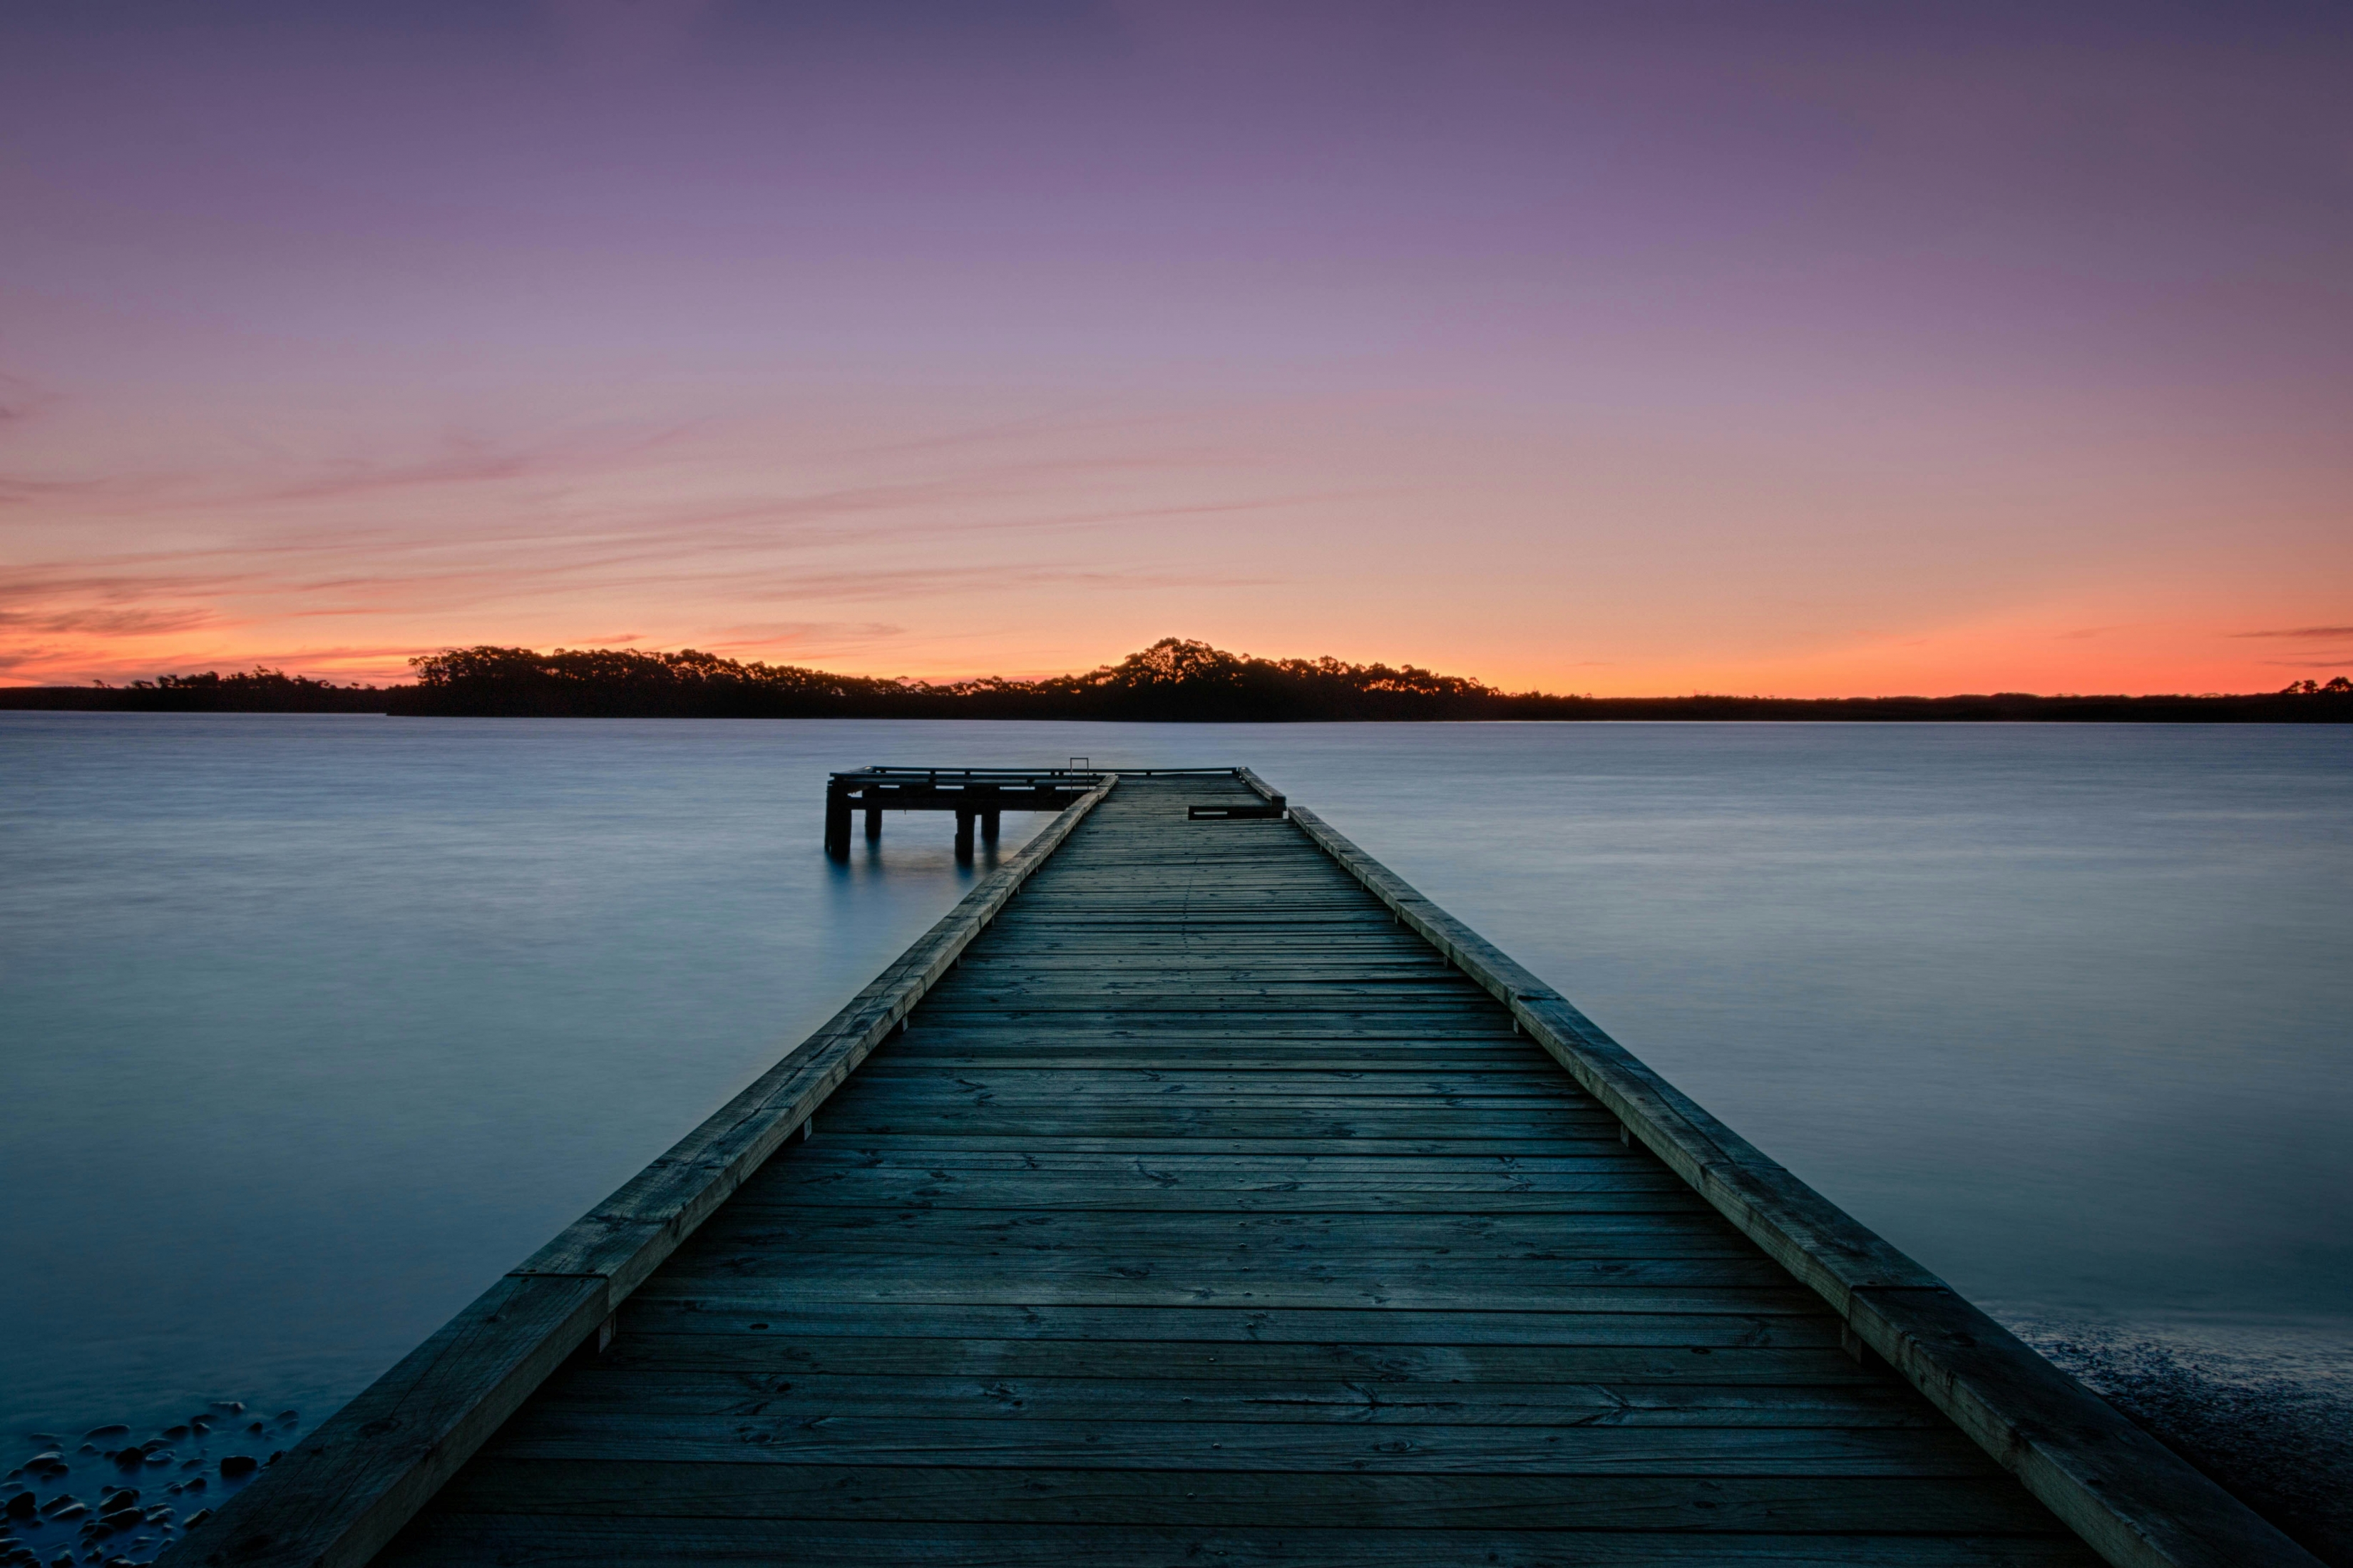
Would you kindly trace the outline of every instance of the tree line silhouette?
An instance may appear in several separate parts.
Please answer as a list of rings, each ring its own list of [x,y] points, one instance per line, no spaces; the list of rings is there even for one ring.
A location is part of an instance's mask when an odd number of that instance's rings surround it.
[[[1030,719],[1216,721],[1609,720],[2353,721],[2353,679],[2302,680],[2279,692],[2252,695],[2046,697],[2020,693],[1932,698],[1781,699],[1705,694],[1667,698],[1607,698],[1503,690],[1478,680],[1406,666],[1352,664],[1332,658],[1265,659],[1172,637],[1091,672],[1026,681],[997,678],[940,683],[844,675],[801,667],[737,660],[697,650],[452,648],[411,659],[415,681],[387,688],[334,684],[274,670],[164,676],[121,687],[0,689],[0,707],[89,708],[156,711],[359,712],[434,717]]]

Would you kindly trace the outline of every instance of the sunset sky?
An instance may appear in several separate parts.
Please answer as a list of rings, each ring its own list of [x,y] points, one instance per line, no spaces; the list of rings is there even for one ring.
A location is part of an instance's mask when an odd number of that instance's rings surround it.
[[[2353,15],[2347,5],[1388,4],[570,0],[362,5],[0,0],[0,683],[79,682],[253,664],[377,682],[448,644],[691,646],[741,657],[930,678],[1083,669],[1172,634],[1251,652],[1412,662],[1508,686],[1598,693],[2257,690],[2353,668]]]

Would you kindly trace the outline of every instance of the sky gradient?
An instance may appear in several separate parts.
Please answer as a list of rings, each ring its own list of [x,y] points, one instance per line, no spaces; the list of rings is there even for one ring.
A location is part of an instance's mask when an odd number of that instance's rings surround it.
[[[931,679],[1083,669],[1172,634],[1258,653],[1409,661],[1516,688],[1621,693],[2255,690],[2353,668],[2353,17],[2345,6],[1348,4],[737,4],[628,0],[378,6],[0,0],[0,683],[80,682],[259,662],[341,679],[398,679],[410,655],[470,643],[671,647]]]

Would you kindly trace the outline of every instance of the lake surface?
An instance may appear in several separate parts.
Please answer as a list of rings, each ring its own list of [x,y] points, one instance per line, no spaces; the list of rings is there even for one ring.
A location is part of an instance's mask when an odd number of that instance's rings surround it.
[[[970,886],[942,819],[897,817],[845,868],[820,855],[823,774],[861,763],[1250,764],[1560,988],[1608,1030],[1810,1183],[2224,1470],[2236,1445],[2343,1479],[2353,1366],[2353,730],[2327,726],[1759,725],[1165,726],[994,723],[569,721],[0,713],[0,1432],[79,1434],[104,1421],[153,1429],[223,1398],[322,1417],[511,1266],[659,1152],[848,998]],[[1008,817],[1008,851],[1044,819]]]

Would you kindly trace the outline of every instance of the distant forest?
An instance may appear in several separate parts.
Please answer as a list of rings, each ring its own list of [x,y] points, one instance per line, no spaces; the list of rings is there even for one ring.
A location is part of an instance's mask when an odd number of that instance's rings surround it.
[[[1033,719],[1169,721],[2353,721],[2353,679],[2301,680],[2276,693],[2221,696],[2042,696],[2016,693],[1928,698],[1782,699],[1715,695],[1651,698],[1602,698],[1504,691],[1474,679],[1416,668],[1317,658],[1265,659],[1169,637],[1124,659],[1085,673],[1028,682],[997,678],[944,684],[842,675],[800,667],[743,662],[691,649],[663,653],[620,649],[536,650],[487,646],[445,651],[413,659],[415,681],[385,688],[339,685],[274,670],[164,676],[122,686],[0,688],[0,708],[168,711],[347,712],[440,717]]]

